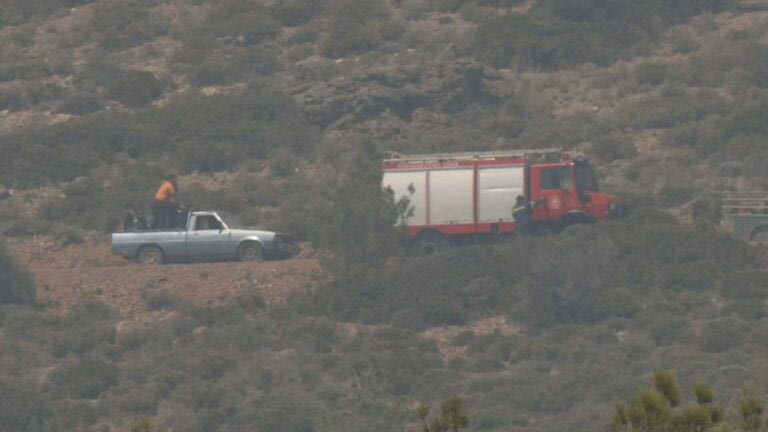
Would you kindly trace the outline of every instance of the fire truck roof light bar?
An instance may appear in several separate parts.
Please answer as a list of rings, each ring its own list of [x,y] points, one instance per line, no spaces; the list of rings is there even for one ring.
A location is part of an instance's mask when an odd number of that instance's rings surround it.
[[[469,152],[447,153],[421,154],[404,155],[396,152],[388,152],[389,156],[383,163],[395,164],[393,163],[442,162],[476,160],[518,159],[544,158],[562,154],[562,149],[558,148],[547,148],[545,149],[524,149],[497,151],[489,151]]]

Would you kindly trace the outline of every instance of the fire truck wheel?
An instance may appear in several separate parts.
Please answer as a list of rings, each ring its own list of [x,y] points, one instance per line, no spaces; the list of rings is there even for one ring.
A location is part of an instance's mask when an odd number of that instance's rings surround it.
[[[415,250],[421,254],[427,255],[440,252],[445,250],[451,245],[447,237],[438,231],[432,230],[427,230],[419,234],[414,240]]]

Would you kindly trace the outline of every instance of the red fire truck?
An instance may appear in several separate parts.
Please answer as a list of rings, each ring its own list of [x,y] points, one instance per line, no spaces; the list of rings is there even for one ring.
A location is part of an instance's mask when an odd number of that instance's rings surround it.
[[[519,195],[532,202],[542,202],[533,209],[533,232],[557,232],[572,224],[587,223],[622,216],[625,206],[622,200],[616,196],[600,192],[594,171],[584,156],[572,157],[558,149],[526,150],[410,155],[391,154],[383,163],[383,186],[391,188],[397,198],[404,196],[409,198],[414,213],[407,219],[409,234],[417,246],[427,252],[438,250],[452,243],[470,242],[484,236],[512,233],[516,229],[511,211]]]

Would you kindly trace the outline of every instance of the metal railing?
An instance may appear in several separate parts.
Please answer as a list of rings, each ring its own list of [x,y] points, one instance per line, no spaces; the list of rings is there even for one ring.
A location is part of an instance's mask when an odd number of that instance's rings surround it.
[[[395,152],[388,152],[390,156],[382,161],[387,164],[400,163],[421,163],[484,160],[513,159],[554,160],[554,156],[560,157],[562,153],[562,149],[558,148],[548,148],[544,149],[528,149],[508,150],[465,152],[422,154],[416,154],[406,155]]]
[[[755,191],[751,192],[723,192],[721,195],[721,210],[723,215],[748,214],[768,214],[768,191]]]

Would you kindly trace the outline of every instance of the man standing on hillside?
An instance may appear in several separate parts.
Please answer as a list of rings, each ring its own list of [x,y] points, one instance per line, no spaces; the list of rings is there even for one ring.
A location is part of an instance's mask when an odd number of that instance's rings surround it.
[[[176,195],[178,190],[177,183],[177,178],[175,174],[168,174],[156,193],[151,205],[155,229],[169,229],[171,224],[172,215],[178,207]]]

